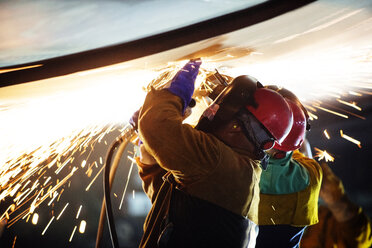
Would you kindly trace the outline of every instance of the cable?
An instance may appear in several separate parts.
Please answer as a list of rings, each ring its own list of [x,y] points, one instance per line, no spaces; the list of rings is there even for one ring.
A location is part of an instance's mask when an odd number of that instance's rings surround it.
[[[106,156],[103,181],[104,187],[104,199],[102,205],[98,228],[97,232],[96,243],[96,248],[100,248],[100,242],[102,238],[103,230],[105,222],[105,212],[106,214],[112,244],[114,248],[118,248],[119,246],[112,209],[111,200],[110,194],[116,171],[122,155],[126,148],[128,144],[132,139],[135,134],[134,129],[130,127],[126,129],[124,133],[113,142],[110,147]],[[114,154],[116,148],[118,148],[113,161],[111,166],[111,161]]]

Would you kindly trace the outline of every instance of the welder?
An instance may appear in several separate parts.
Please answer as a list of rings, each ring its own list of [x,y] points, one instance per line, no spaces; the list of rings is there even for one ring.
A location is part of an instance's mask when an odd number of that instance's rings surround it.
[[[288,104],[281,95],[271,89],[265,89],[255,78],[248,76],[239,76],[231,82],[204,113],[195,128],[182,122],[184,112],[190,102],[194,89],[194,84],[201,62],[200,60],[190,60],[172,79],[168,88],[160,90],[151,90],[148,94],[139,114],[139,137],[142,142],[141,149],[142,155],[137,160],[144,190],[152,201],[152,207],[144,224],[144,234],[139,247],[254,247],[257,231],[259,192],[258,184],[261,172],[260,164],[266,157],[264,150],[271,148],[276,141],[280,143],[289,132],[293,121],[292,113]]]
[[[309,118],[306,110],[296,96],[287,89],[274,86],[267,86],[283,95],[291,107],[293,115],[293,124],[290,132],[281,144],[275,144],[274,147],[267,152],[270,156],[269,162],[266,170],[262,172],[260,181],[259,226],[259,234],[257,238],[257,247],[298,247],[305,228],[318,222],[318,199],[322,176],[322,171],[320,165],[314,160],[307,157],[298,151],[304,141],[306,130],[310,129]]]

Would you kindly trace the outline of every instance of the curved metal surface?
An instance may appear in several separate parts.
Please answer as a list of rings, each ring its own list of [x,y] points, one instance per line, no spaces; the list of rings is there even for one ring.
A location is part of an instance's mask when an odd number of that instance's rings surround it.
[[[0,87],[3,87],[28,82],[59,76],[110,65],[158,53],[210,38],[221,35],[253,25],[270,19],[287,12],[301,7],[314,1],[315,0],[292,0],[290,1],[269,1],[236,12],[170,31],[133,41],[118,45],[111,46],[51,59],[13,66],[0,68],[5,70],[20,68],[25,69],[6,72],[0,74]],[[36,65],[42,65],[40,66],[32,67]]]

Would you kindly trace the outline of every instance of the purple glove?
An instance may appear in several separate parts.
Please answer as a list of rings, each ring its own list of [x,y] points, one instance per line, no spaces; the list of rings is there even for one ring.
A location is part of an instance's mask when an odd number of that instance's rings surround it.
[[[138,123],[139,113],[141,109],[141,108],[139,109],[135,112],[133,114],[129,120],[129,122],[136,131],[138,130]]]
[[[199,68],[201,64],[201,60],[200,59],[196,59],[194,60],[190,60],[175,76],[172,80],[169,88],[167,89],[173,94],[178,96],[182,99],[183,103],[183,107],[182,114],[184,114],[186,108],[189,104],[194,91],[194,86],[195,80],[198,74]]]
[[[135,112],[133,114],[129,120],[129,122],[137,133],[138,131],[138,124],[139,112],[140,112],[142,107]],[[139,146],[144,143],[138,138],[138,143],[137,145]]]

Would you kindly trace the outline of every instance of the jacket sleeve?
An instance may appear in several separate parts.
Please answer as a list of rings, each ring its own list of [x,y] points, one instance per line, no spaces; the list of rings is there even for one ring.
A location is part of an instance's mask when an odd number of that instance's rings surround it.
[[[167,171],[171,171],[178,181],[187,180],[187,178],[197,178],[197,176],[205,175],[215,168],[219,163],[222,146],[220,142],[213,136],[197,130],[186,124],[182,124],[183,119],[181,115],[183,104],[181,99],[164,88],[163,90],[153,90],[149,92],[146,98],[139,117],[139,135],[147,151],[154,157],[161,167]]]
[[[358,214],[351,219],[345,222],[338,222],[332,214],[332,212],[325,206],[320,206],[319,211],[319,223],[315,225],[307,227],[304,235],[301,241],[301,247],[306,248],[315,248],[349,247],[366,248],[371,247],[372,243],[371,228],[371,221],[359,207]]]
[[[372,243],[371,222],[370,220],[362,210],[362,208],[358,208],[358,214],[354,218],[348,221],[343,223],[339,223],[340,236],[345,238],[350,246],[351,247],[366,248],[371,247]]]
[[[142,186],[144,191],[151,201],[152,204],[156,198],[157,195],[160,188],[163,183],[163,179],[161,178],[165,175],[166,171],[163,169],[157,164],[151,165],[147,165],[140,162],[140,158],[138,157],[137,156],[136,160],[138,167],[138,171],[139,175],[142,180]]]

